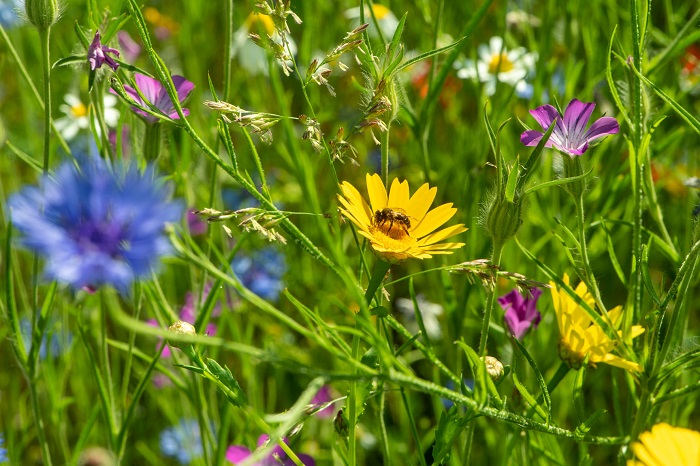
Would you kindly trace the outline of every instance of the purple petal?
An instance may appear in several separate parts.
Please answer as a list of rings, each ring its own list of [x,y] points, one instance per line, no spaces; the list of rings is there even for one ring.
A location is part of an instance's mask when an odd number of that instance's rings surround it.
[[[314,466],[316,465],[315,461],[311,456],[304,454],[297,454],[298,459],[299,459],[304,466]],[[293,460],[289,459],[287,459],[287,460],[283,462],[283,466],[295,466],[296,464]]]
[[[168,113],[167,114],[168,117],[172,119],[178,119],[180,118],[176,110],[173,110]],[[186,117],[190,114],[188,109],[186,108],[182,108],[183,115]]]
[[[141,92],[147,100],[154,104],[163,88],[162,84],[158,80],[139,73],[135,73],[134,78],[137,86]]]
[[[184,102],[194,88],[194,84],[183,77],[178,75],[173,75],[172,77],[173,83],[177,92],[180,103]]]
[[[243,446],[234,445],[228,448],[226,454],[226,460],[233,464],[239,463],[243,461],[248,458],[252,454],[250,450]]]
[[[527,130],[521,134],[520,141],[526,146],[536,146],[541,140],[543,136],[543,133],[535,130]],[[545,145],[547,147],[552,147],[552,141],[550,136],[550,138]]]
[[[619,124],[615,118],[611,117],[602,117],[595,121],[585,134],[584,138],[588,141],[591,141],[607,135],[615,134],[619,132]]]
[[[551,105],[547,104],[536,108],[530,111],[531,114],[544,130],[548,129],[552,122],[560,116],[556,109]]]
[[[573,99],[566,108],[564,118],[564,124],[568,132],[570,140],[576,140],[579,136],[583,134],[592,113],[595,108],[595,103],[583,103],[577,99]]]

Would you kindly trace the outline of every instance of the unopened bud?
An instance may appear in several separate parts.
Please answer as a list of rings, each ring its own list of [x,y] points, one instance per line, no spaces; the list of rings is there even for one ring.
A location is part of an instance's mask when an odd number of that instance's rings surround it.
[[[504,374],[504,369],[503,365],[499,360],[494,357],[490,356],[485,356],[481,359],[483,359],[487,372],[493,381],[496,383],[501,380]]]
[[[177,335],[188,336],[196,336],[196,331],[193,325],[187,322],[179,320],[173,323],[167,330]],[[176,340],[170,340],[169,343],[173,346],[179,348],[183,346],[187,346],[187,343],[179,342]]]
[[[571,178],[578,177],[584,174],[583,166],[581,157],[574,156],[574,157],[562,154],[563,162],[563,174],[564,178]],[[563,187],[568,193],[575,197],[581,196],[587,190],[587,184],[585,179],[581,179],[564,184]]]
[[[61,8],[57,0],[25,0],[25,11],[27,19],[36,27],[40,30],[48,30],[52,25],[58,21],[61,13]]]
[[[516,194],[513,203],[497,195],[492,200],[485,211],[485,217],[484,226],[491,237],[501,243],[515,235],[523,222],[523,210],[521,197]]]

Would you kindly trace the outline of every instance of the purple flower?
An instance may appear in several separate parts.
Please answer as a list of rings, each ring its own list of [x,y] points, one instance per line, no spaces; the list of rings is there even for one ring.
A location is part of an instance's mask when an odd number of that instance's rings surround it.
[[[616,119],[611,117],[602,117],[597,120],[585,131],[588,122],[595,107],[595,102],[584,103],[574,98],[566,108],[563,118],[552,105],[544,105],[529,111],[545,131],[555,119],[557,124],[545,146],[549,148],[553,147],[571,156],[579,156],[586,152],[590,142],[602,137],[619,132],[619,125]],[[527,130],[521,134],[521,142],[527,146],[536,146],[543,136],[543,132],[535,130]]]
[[[188,211],[186,217],[187,223],[191,236],[198,236],[206,233],[208,229],[208,223],[204,221],[193,211]]]
[[[119,31],[117,34],[119,45],[123,52],[126,61],[131,62],[135,61],[141,53],[141,46],[135,41],[131,37],[126,31]]]
[[[84,287],[95,288],[105,284],[113,286],[125,295],[134,279],[149,276],[161,257],[171,251],[170,245],[163,232],[166,223],[180,221],[182,208],[179,202],[168,201],[170,191],[165,184],[158,182],[152,167],[140,172],[135,166],[117,165],[113,168],[100,158],[79,158],[79,169],[70,161],[57,168],[55,176],[44,176],[40,187],[27,187],[9,199],[13,225],[24,235],[20,244],[46,258],[45,274],[48,279],[66,283],[78,290]]]
[[[268,456],[250,466],[279,466],[280,464],[284,466],[295,466],[295,462],[289,458],[279,445],[276,445]],[[240,445],[235,445],[228,448],[226,455],[226,460],[234,465],[243,462],[253,454],[247,447]],[[315,461],[310,455],[303,454],[296,455],[304,466],[315,466]],[[265,435],[261,435],[258,439],[258,448],[269,440],[269,436]],[[288,441],[285,437],[284,442],[288,445]]]
[[[179,116],[170,98],[164,85],[156,79],[138,73],[134,73],[134,78],[137,86],[147,101],[157,108],[162,113],[170,119],[179,119]],[[176,90],[180,103],[184,102],[194,88],[194,84],[181,76],[173,75],[172,80]],[[135,89],[125,84],[124,90],[136,103],[143,107],[149,107],[139,95]],[[143,116],[147,122],[153,124],[160,121],[158,118],[136,107],[131,108],[136,113]],[[188,116],[190,111],[186,108],[182,108],[183,115]]]
[[[316,394],[311,401],[311,405],[313,406],[313,409],[318,409],[323,405],[329,402],[333,399],[331,395],[331,389],[329,385],[323,385]],[[329,418],[333,416],[334,412],[333,406],[330,405],[314,414],[320,418]]]
[[[110,53],[120,57],[120,52],[114,49],[100,43],[100,35],[99,31],[96,31],[94,38],[88,49],[88,53],[87,56],[90,67],[93,71],[99,68],[105,63],[116,72],[119,65],[113,58],[108,55]]]
[[[517,289],[513,289],[510,293],[498,298],[499,303],[505,312],[504,320],[511,333],[518,339],[522,339],[531,326],[537,326],[541,319],[541,314],[537,311],[536,306],[537,301],[542,292],[539,288],[533,288],[527,298],[523,297]]]

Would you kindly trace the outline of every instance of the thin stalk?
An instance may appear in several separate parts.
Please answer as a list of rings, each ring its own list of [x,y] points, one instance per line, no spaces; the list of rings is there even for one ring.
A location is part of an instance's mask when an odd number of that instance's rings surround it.
[[[410,426],[412,435],[416,444],[416,448],[418,451],[418,455],[421,466],[427,466],[421,447],[420,440],[416,426],[414,417],[404,388],[402,386],[400,390],[404,407],[408,416]]]
[[[389,442],[384,415],[386,408],[386,392],[383,383],[380,388],[381,391],[379,395],[379,414],[378,412],[380,437],[382,448],[382,452],[385,466],[391,466],[392,462],[392,457],[390,451]]]
[[[381,165],[382,177],[384,184],[388,189],[389,185],[389,144],[390,128],[391,122],[388,122],[386,131],[381,133]]]
[[[489,290],[485,311],[482,323],[478,354],[481,356],[485,356],[487,352],[488,333],[491,317],[496,300],[497,290],[495,285],[492,290]],[[491,262],[494,266],[498,267],[500,264],[504,243],[494,240]]]
[[[577,221],[580,251],[580,255],[583,267],[584,279],[588,287],[592,292],[598,306],[602,311],[605,316],[606,314],[606,309],[602,301],[598,285],[591,267],[587,249],[585,226],[585,221],[583,205],[583,194],[573,196],[575,205]]]
[[[41,416],[41,412],[38,400],[38,396],[36,388],[36,377],[33,373],[29,382],[30,394],[33,412],[36,423],[37,433],[39,440],[43,461],[46,466],[51,466],[52,462],[45,431],[45,427]]]
[[[51,69],[49,44],[50,40],[50,27],[45,29],[39,29],[39,33],[41,44],[42,62],[42,66],[44,85],[44,100],[45,104],[44,119],[44,140],[43,163],[43,172],[45,176],[48,171],[50,156],[50,144],[51,122],[51,115],[52,111],[50,85],[50,73]]]
[[[161,127],[160,123],[150,124],[152,123],[146,123],[143,147],[143,154],[146,161],[153,162],[157,160],[160,154],[161,148],[161,133],[160,129]]]

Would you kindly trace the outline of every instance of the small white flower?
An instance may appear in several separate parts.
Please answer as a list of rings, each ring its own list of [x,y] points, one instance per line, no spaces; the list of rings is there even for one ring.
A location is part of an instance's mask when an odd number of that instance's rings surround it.
[[[461,63],[454,63],[457,70],[457,76],[462,79],[477,79],[485,84],[485,91],[488,96],[495,94],[497,81],[513,86],[519,96],[527,96],[531,91],[531,86],[526,81],[526,77],[533,72],[537,57],[537,53],[529,53],[522,46],[512,50],[507,50],[503,45],[503,39],[499,37],[491,37],[489,45],[481,44],[478,48],[479,59],[475,62],[471,60],[466,60]]]
[[[390,40],[393,36],[399,23],[399,21],[395,15],[385,6],[378,4],[373,4],[372,9],[376,18],[382,33],[385,39]],[[353,27],[359,26],[360,12],[360,7],[356,7],[345,11],[345,16],[346,18],[354,21]],[[369,23],[368,33],[373,37],[377,37],[378,35],[369,9],[365,8],[365,22]]]
[[[231,58],[238,57],[239,64],[253,76],[258,75],[267,76],[269,72],[268,67],[268,52],[253,42],[249,37],[249,33],[256,33],[261,35],[266,34],[270,39],[278,44],[282,45],[282,39],[276,30],[272,19],[268,15],[252,13],[247,18],[242,26],[234,33],[231,51]],[[292,55],[296,55],[297,51],[297,47],[293,39],[287,33],[286,37]],[[289,61],[288,66],[293,65]]]
[[[75,138],[81,130],[89,130],[90,124],[88,117],[88,109],[87,105],[83,103],[79,97],[73,94],[67,94],[63,97],[65,103],[60,105],[59,109],[66,115],[54,121],[54,123],[57,129],[66,140],[71,140]],[[116,127],[119,119],[120,113],[115,107],[117,103],[117,98],[113,95],[109,94],[105,94],[103,98],[103,107],[105,123],[108,127]],[[95,119],[95,125],[99,133],[100,128]]]
[[[416,299],[428,337],[433,340],[441,338],[442,334],[438,316],[443,315],[443,307],[438,304],[428,302],[422,294],[418,294]],[[398,298],[396,301],[396,307],[404,316],[406,320],[406,326],[411,332],[416,333],[420,330],[416,320],[414,305],[411,299],[405,298]]]

